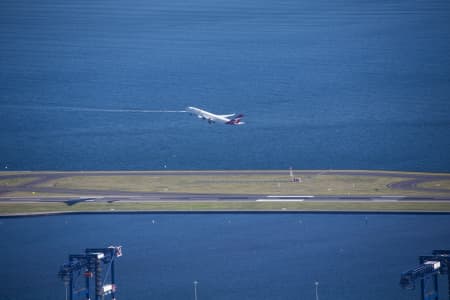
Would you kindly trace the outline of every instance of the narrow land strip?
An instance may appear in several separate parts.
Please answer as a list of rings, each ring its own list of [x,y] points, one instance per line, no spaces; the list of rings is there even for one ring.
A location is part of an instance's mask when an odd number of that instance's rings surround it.
[[[57,212],[180,211],[332,211],[342,212],[346,211],[389,212],[450,212],[450,174],[420,173],[384,171],[296,171],[292,174],[286,171],[185,171],[111,172],[0,172],[0,215],[8,215]]]

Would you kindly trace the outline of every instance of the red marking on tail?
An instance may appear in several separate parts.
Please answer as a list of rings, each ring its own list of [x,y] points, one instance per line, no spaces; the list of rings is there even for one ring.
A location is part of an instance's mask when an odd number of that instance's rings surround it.
[[[224,124],[232,125],[236,125],[243,124],[243,122],[241,122],[242,117],[244,117],[244,115],[242,114],[238,114],[238,115],[234,117],[234,118]]]

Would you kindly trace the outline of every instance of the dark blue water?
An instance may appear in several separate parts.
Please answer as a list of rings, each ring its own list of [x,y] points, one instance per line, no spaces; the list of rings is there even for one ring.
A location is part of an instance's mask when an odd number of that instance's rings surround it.
[[[411,1],[293,1],[147,1],[135,0],[61,1],[5,0],[0,6],[0,167],[12,170],[218,169],[280,169],[292,166],[299,169],[386,169],[450,172],[450,101],[450,2],[445,0]],[[246,126],[232,127],[206,124],[183,113],[149,113],[111,112],[112,109],[161,110],[183,110],[188,104],[223,114],[237,112],[246,113]]]
[[[84,248],[122,245],[124,255],[117,261],[118,299],[193,299],[193,281],[198,280],[199,299],[315,299],[315,281],[319,282],[319,299],[406,299],[419,299],[419,291],[402,290],[399,285],[400,274],[416,265],[419,255],[429,255],[433,249],[450,249],[448,230],[450,222],[449,215],[276,214],[147,214],[143,215],[102,215],[64,216],[6,219],[0,219],[0,234],[2,241],[0,252],[0,280],[2,284],[0,299],[64,299],[65,292],[64,285],[56,276],[60,265],[66,262],[69,254],[83,253]],[[446,284],[444,279],[440,287],[445,294]]]

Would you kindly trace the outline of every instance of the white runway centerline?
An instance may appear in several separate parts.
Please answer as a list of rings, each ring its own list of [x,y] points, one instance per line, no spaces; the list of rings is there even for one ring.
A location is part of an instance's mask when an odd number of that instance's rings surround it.
[[[314,198],[314,196],[312,195],[270,195],[266,197],[269,198],[275,198],[279,199],[290,198]]]
[[[259,202],[302,202],[306,200],[300,198],[298,199],[275,199],[271,198],[273,199],[257,199],[254,201]]]

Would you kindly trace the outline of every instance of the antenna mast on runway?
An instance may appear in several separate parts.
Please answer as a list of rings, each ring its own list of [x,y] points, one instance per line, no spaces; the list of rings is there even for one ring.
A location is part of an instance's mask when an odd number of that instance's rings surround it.
[[[298,183],[302,182],[301,178],[299,177],[294,177],[294,175],[292,167],[289,168],[290,174],[290,181],[296,183],[294,182]]]

